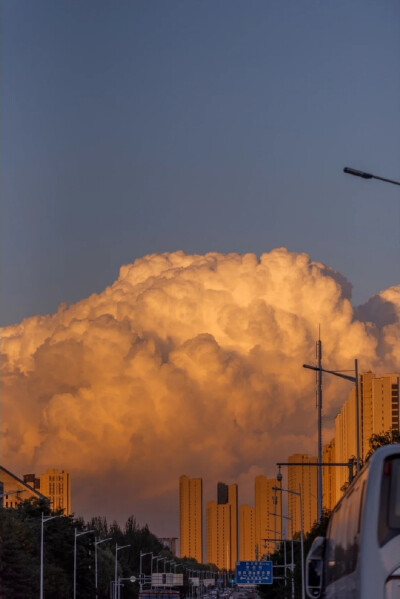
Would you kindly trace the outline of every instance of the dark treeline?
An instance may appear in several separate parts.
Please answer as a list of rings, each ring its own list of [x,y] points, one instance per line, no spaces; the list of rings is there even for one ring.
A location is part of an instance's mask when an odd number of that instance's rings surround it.
[[[78,533],[90,530],[94,532],[76,537],[76,598],[81,599],[93,599],[95,595],[95,539],[112,539],[97,545],[98,599],[108,599],[110,595],[110,585],[115,576],[115,546],[131,545],[118,552],[118,576],[122,578],[139,577],[140,552],[163,556],[172,560],[172,555],[150,531],[147,525],[140,527],[134,517],[130,517],[122,528],[115,522],[109,524],[104,517],[95,517],[88,521],[70,516],[60,516],[44,523],[44,582],[43,586],[45,599],[71,599],[73,595],[75,528]],[[42,512],[45,518],[61,513],[50,512],[48,502],[39,500],[21,501],[17,508],[0,508],[0,599],[37,599],[40,595],[40,557]],[[124,599],[137,598],[139,586],[138,582],[123,581],[124,586],[121,595]],[[173,558],[181,565],[177,567],[177,572],[183,572],[182,566],[199,570],[205,567],[193,560],[181,560]],[[143,557],[143,570],[149,575],[151,556]],[[160,571],[164,561],[160,561]]]

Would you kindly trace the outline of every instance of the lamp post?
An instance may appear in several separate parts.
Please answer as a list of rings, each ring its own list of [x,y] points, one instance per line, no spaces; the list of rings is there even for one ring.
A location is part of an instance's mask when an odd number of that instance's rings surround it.
[[[75,527],[74,532],[75,532],[74,541],[74,568],[73,589],[73,598],[76,599],[76,572],[77,552],[77,537],[85,535],[94,532],[93,530],[84,531],[79,533],[77,533],[77,529]]]
[[[140,590],[142,590],[144,584],[146,584],[143,581],[144,578],[142,564],[142,558],[147,555],[149,555],[153,556],[153,553],[151,552],[146,552],[144,553],[140,552],[139,567]]]
[[[301,575],[302,585],[302,599],[305,599],[305,592],[304,569],[304,545],[303,522],[303,514],[302,495],[301,486],[299,483],[299,491],[295,491],[290,489],[284,489],[281,487],[273,487],[273,490],[290,493],[295,495],[299,497],[300,505],[300,521],[301,551],[301,571],[302,577]]]
[[[96,599],[97,599],[98,581],[98,571],[97,552],[97,546],[102,543],[111,540],[111,538],[104,539],[100,540],[95,537],[95,583],[96,595]]]
[[[44,517],[44,513],[42,511],[41,518],[41,539],[40,562],[40,599],[43,599],[43,567],[44,539],[44,523],[45,523],[53,519],[58,517],[62,517],[62,513],[54,516]]]
[[[158,568],[159,561],[161,561],[166,559],[166,557],[155,556],[155,558],[157,561],[157,566],[156,564],[157,572],[158,574],[159,572],[159,566]]]
[[[344,167],[343,171],[348,174],[354,175],[360,177],[364,179],[375,179],[386,182],[396,185],[400,185],[400,182],[393,180],[374,175],[373,174],[358,170],[354,169],[350,167]]]
[[[355,383],[356,407],[356,451],[357,475],[360,470],[360,453],[359,430],[359,399],[358,376],[358,360],[355,358],[355,369],[354,367],[355,376],[350,376],[338,371],[329,370],[322,368],[322,342],[318,339],[317,346],[317,366],[303,364],[303,368],[314,370],[318,373],[317,395],[318,413],[318,477],[317,500],[317,513],[318,521],[321,521],[322,513],[322,498],[323,494],[322,475],[322,371]]]
[[[132,545],[128,544],[123,546],[118,546],[118,543],[116,543],[115,558],[115,572],[114,595],[114,599],[117,599],[118,579],[118,551],[131,546]]]

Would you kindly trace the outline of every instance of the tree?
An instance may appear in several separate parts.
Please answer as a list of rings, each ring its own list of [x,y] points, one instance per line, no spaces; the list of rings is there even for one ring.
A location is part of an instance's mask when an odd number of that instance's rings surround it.
[[[392,429],[387,431],[376,434],[371,435],[369,442],[369,446],[370,448],[365,459],[368,460],[375,451],[380,447],[387,445],[400,443],[400,431],[396,429]]]

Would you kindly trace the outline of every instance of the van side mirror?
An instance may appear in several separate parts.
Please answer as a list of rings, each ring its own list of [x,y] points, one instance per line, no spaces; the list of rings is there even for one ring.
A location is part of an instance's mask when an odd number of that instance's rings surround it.
[[[307,556],[306,563],[306,590],[307,594],[310,599],[318,599],[321,597],[323,588],[323,568],[326,539],[323,537],[317,537],[314,541]]]

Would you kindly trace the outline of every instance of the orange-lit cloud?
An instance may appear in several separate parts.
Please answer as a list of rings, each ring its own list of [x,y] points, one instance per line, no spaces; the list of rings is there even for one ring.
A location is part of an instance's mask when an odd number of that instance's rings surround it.
[[[2,330],[2,463],[17,474],[42,471],[48,467],[67,468],[73,475],[73,510],[86,516],[100,514],[121,520],[132,513],[160,534],[177,535],[177,479],[183,473],[204,478],[206,492],[214,499],[216,481],[241,482],[240,498],[250,502],[255,474],[275,475],[275,461],[284,461],[292,452],[316,453],[315,379],[312,372],[304,370],[301,364],[315,362],[315,341],[321,324],[324,366],[330,369],[351,369],[357,356],[361,370],[398,371],[398,324],[399,288],[386,289],[355,310],[351,304],[351,287],[341,274],[305,255],[279,248],[261,256],[228,254],[187,255],[182,252],[149,255],[121,268],[118,280],[105,290],[68,307],[62,304],[56,314],[30,318]],[[324,376],[325,438],[329,440],[334,416],[349,393],[349,383]]]

